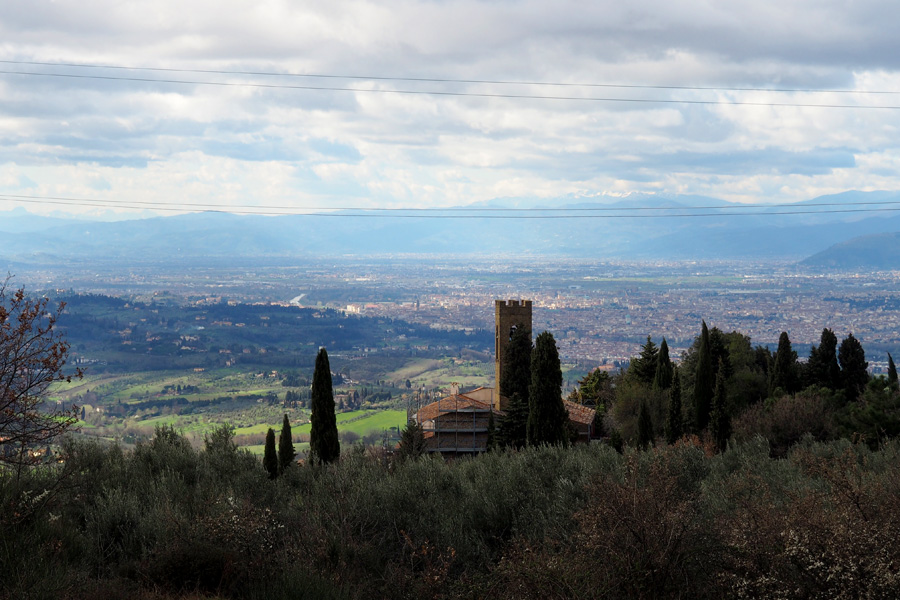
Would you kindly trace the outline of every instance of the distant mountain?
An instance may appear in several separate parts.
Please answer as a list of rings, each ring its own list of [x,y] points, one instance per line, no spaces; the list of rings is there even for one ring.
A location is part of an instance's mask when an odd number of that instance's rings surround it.
[[[22,207],[19,207],[12,210],[0,214],[0,232],[5,233],[22,233],[46,230],[56,226],[66,225],[74,221],[69,219],[54,217],[47,217],[32,214]]]
[[[834,245],[802,261],[804,265],[816,268],[824,268],[844,270],[900,270],[900,232],[895,232],[857,237]]]
[[[756,208],[698,196],[633,195],[622,198],[569,197],[557,199],[504,198],[463,208],[477,208],[476,218],[423,218],[417,213],[363,214],[337,213],[272,217],[218,213],[199,213],[111,222],[96,222],[39,217],[20,209],[0,214],[0,255],[6,263],[44,264],[57,262],[115,260],[125,261],[274,259],[281,260],[317,256],[414,254],[558,256],[610,259],[762,259],[799,260],[854,237],[900,231],[900,217],[891,212],[866,212],[900,206],[900,194],[893,192],[848,192],[790,205]],[[559,208],[579,209],[579,218],[560,218]],[[528,209],[512,218],[502,208],[512,206]]]

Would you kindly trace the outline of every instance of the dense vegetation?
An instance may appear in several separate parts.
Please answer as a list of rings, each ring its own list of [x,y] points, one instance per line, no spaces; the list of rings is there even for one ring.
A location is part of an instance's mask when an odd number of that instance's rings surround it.
[[[846,441],[819,443],[807,438],[792,448],[784,460],[772,459],[764,439],[736,444],[716,455],[695,442],[619,454],[605,444],[567,448],[542,446],[494,453],[449,463],[434,457],[408,461],[354,451],[333,464],[292,465],[271,481],[257,459],[235,448],[226,427],[208,437],[205,448],[197,451],[172,429],[160,428],[153,440],[130,451],[94,442],[68,442],[66,464],[35,469],[19,479],[0,474],[0,595],[12,598],[179,598],[189,593],[191,598],[547,598],[898,597],[900,582],[900,444],[891,441],[878,450]]]
[[[183,306],[166,296],[149,302],[89,294],[61,296],[67,308],[58,322],[72,347],[73,356],[88,360],[93,373],[220,367],[227,364],[260,365],[268,369],[300,368],[311,369],[317,347],[326,346],[335,351],[362,351],[367,348],[409,354],[413,345],[455,352],[463,348],[487,349],[492,341],[489,332],[442,331],[421,325],[393,319],[360,317],[333,310],[269,305],[218,303]]]
[[[677,368],[670,362],[666,341],[657,347],[650,337],[627,371],[612,378],[596,371],[585,377],[571,399],[598,406],[597,430],[607,432],[610,443],[564,447],[562,435],[535,436],[533,426],[560,420],[551,415],[535,420],[540,397],[560,401],[561,375],[552,335],[543,333],[531,354],[527,443],[452,462],[420,454],[423,432],[407,427],[399,453],[357,446],[340,456],[332,418],[320,445],[314,434],[312,460],[295,463],[290,421],[285,413],[277,450],[274,429],[268,428],[263,461],[236,446],[233,429],[225,424],[207,433],[201,450],[171,426],[158,426],[153,437],[127,449],[116,443],[68,438],[59,458],[30,468],[0,470],[0,598],[467,598],[477,597],[516,598],[892,598],[900,596],[900,446],[900,390],[892,358],[888,377],[868,378],[863,346],[850,334],[840,343],[829,329],[801,365],[785,333],[774,355],[737,332],[725,334],[704,324],[696,342]],[[322,349],[311,389],[312,414],[334,413],[333,377]]]
[[[769,441],[774,456],[784,456],[792,445],[808,434],[820,441],[844,438],[863,441],[875,449],[884,440],[900,435],[900,395],[895,366],[886,377],[868,375],[865,350],[851,333],[840,342],[830,329],[823,330],[820,344],[812,346],[808,360],[800,363],[786,332],[781,334],[775,354],[763,346],[752,347],[750,338],[739,332],[724,333],[703,323],[701,332],[676,368],[669,359],[665,338],[659,348],[650,337],[624,372],[614,376],[598,371],[586,375],[569,399],[598,407],[597,429],[607,433],[612,441],[647,447],[658,439],[673,443],[686,433],[700,436],[721,450],[733,441],[748,441],[760,436]]]

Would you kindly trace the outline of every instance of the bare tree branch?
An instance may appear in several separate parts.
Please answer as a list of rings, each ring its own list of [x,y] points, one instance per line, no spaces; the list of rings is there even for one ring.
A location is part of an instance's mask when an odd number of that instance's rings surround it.
[[[10,292],[8,276],[0,286],[0,467],[5,466],[20,470],[41,460],[36,450],[72,427],[77,420],[77,407],[48,407],[45,402],[49,386],[53,383],[83,377],[80,368],[69,374],[62,373],[68,357],[69,345],[55,327],[65,305],[52,306],[47,298],[28,298],[23,287]]]

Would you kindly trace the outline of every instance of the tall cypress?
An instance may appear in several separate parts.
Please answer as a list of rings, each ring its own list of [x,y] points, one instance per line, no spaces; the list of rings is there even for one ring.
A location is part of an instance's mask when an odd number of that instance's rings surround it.
[[[278,449],[278,459],[280,472],[284,472],[287,467],[291,465],[296,455],[295,449],[292,440],[291,426],[287,414],[284,414],[282,429],[279,436]]]
[[[804,370],[804,385],[824,387],[836,391],[840,386],[840,369],[837,358],[837,338],[831,329],[825,328],[822,332],[819,346],[812,346],[809,358]]]
[[[497,442],[503,446],[521,448],[525,446],[527,437],[527,426],[529,410],[528,389],[531,382],[531,366],[532,344],[530,334],[526,327],[520,326],[514,330],[504,353],[499,390],[502,397],[507,399],[505,414],[500,420],[497,435]]]
[[[888,353],[888,381],[891,389],[896,390],[898,389],[898,376],[896,367],[894,362],[890,353]]]
[[[779,339],[778,348],[775,355],[772,375],[770,385],[770,394],[774,394],[775,390],[780,389],[788,394],[792,394],[798,391],[797,364],[797,354],[793,351],[787,332],[781,332]]]
[[[838,356],[841,368],[841,377],[847,401],[856,401],[868,381],[867,364],[865,354],[862,345],[851,333],[842,342],[839,349]]]
[[[536,338],[531,364],[531,384],[529,388],[529,414],[527,424],[527,440],[529,445],[546,444],[564,444],[568,441],[567,430],[568,413],[563,403],[561,391],[562,385],[562,376],[558,351],[555,341],[551,333],[545,331]]]
[[[638,418],[638,446],[642,449],[646,449],[652,446],[654,441],[654,437],[652,420],[648,409],[646,400],[641,399]]]
[[[497,435],[498,444],[505,447],[522,448],[527,444],[527,427],[530,409],[528,397],[516,392],[508,401],[504,416],[500,420]]]
[[[657,356],[657,363],[656,370],[653,381],[653,389],[666,390],[670,388],[672,384],[673,374],[673,365],[669,357],[669,351],[666,339],[662,339]]]
[[[731,434],[731,422],[727,407],[727,395],[725,383],[725,369],[720,366],[719,371],[716,377],[716,386],[712,406],[710,424],[710,432],[715,442],[717,449],[721,452],[726,448],[727,442]]]
[[[666,424],[666,440],[668,444],[673,444],[681,438],[683,433],[682,422],[683,424],[681,393],[681,385],[679,371],[675,370],[673,375],[672,382],[669,392],[669,407]]]
[[[500,395],[509,399],[518,392],[525,399],[528,395],[528,390],[531,380],[531,364],[532,342],[530,333],[526,327],[518,326],[513,330],[504,353],[501,371],[501,379],[497,382],[499,387]]]
[[[696,369],[693,394],[695,418],[695,425],[698,432],[705,430],[709,423],[711,405],[715,384],[709,344],[709,329],[703,320],[700,344],[698,352],[698,360]]]
[[[274,479],[278,476],[279,470],[278,456],[276,451],[274,430],[269,427],[266,437],[264,450],[263,465],[270,479]]]
[[[311,392],[311,407],[310,454],[313,459],[323,462],[332,462],[340,456],[340,447],[336,423],[335,408],[330,367],[327,353],[325,348],[321,348],[318,353],[316,359]]]
[[[823,358],[825,367],[824,371],[825,377],[823,381],[827,382],[827,387],[834,390],[840,388],[841,378],[840,368],[837,356],[837,337],[831,329],[825,328],[821,334],[819,350],[820,354]]]

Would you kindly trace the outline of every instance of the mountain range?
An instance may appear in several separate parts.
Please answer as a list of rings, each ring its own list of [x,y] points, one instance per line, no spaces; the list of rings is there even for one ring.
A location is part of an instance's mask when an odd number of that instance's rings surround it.
[[[212,259],[216,258],[283,259],[320,256],[422,254],[467,256],[538,255],[607,259],[765,259],[803,261],[809,267],[842,268],[842,257],[853,247],[853,261],[846,268],[863,268],[871,260],[877,262],[898,255],[896,238],[870,238],[875,235],[900,233],[900,192],[852,192],[787,205],[755,207],[695,196],[631,196],[613,203],[571,198],[556,202],[532,203],[514,219],[500,209],[525,204],[513,198],[441,213],[459,218],[431,218],[414,211],[382,213],[340,212],[316,215],[267,216],[206,212],[118,221],[95,221],[34,215],[20,208],[0,213],[0,258],[10,263],[44,263],[117,259],[129,261]],[[895,241],[874,253],[865,249],[890,239]],[[847,247],[850,239],[869,235]]]

